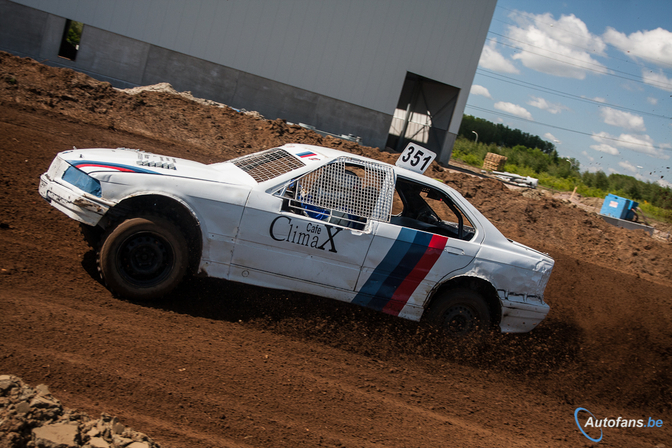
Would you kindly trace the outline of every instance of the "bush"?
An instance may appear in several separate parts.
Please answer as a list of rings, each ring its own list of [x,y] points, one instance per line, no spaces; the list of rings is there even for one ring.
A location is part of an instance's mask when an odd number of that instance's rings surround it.
[[[579,163],[575,159],[559,158],[554,150],[548,154],[537,148],[529,148],[522,145],[517,145],[511,148],[501,147],[494,144],[479,143],[459,136],[454,144],[453,157],[475,167],[482,167],[486,153],[490,152],[506,156],[508,161],[502,170],[515,174],[537,178],[540,185],[560,191],[572,191],[576,186],[578,193],[584,196],[603,198],[610,193],[642,203],[646,202],[646,206],[651,215],[672,223],[672,189],[653,183],[640,181],[630,176],[618,174],[606,175],[603,171],[581,173]]]
[[[483,159],[474,154],[463,154],[460,156],[456,157],[456,159],[460,160],[465,163],[472,166],[477,167],[482,167],[483,163]]]
[[[672,223],[672,210],[668,210],[657,207],[645,202],[645,203],[639,205],[639,206],[648,218],[649,217],[661,221]]]
[[[606,197],[607,193],[600,189],[587,186],[582,183],[578,187],[577,192],[583,196],[588,197],[602,198]]]

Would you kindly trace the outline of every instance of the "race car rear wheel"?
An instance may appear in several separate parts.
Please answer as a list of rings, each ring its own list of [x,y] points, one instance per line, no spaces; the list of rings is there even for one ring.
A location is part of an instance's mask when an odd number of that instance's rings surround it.
[[[434,299],[427,311],[427,315],[426,320],[430,323],[440,327],[450,335],[461,337],[487,331],[491,325],[490,311],[485,301],[480,294],[475,291],[464,288],[458,288],[446,292]]]
[[[186,239],[177,225],[162,216],[154,215],[145,215],[125,220],[106,235],[99,252],[98,261],[99,270],[108,288],[121,297],[134,300],[151,300],[164,296],[180,283],[187,270],[188,264],[188,252]]]

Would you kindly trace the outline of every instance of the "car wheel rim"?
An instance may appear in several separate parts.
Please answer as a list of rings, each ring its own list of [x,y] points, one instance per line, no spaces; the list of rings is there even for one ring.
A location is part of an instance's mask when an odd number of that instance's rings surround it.
[[[465,335],[472,332],[477,328],[477,324],[479,319],[477,314],[474,310],[467,306],[461,305],[453,306],[446,312],[444,320],[444,327],[446,327],[451,334],[460,335]]]
[[[171,246],[161,237],[151,232],[143,232],[132,235],[120,246],[118,260],[119,271],[126,280],[138,286],[152,286],[159,283],[169,275],[172,264],[173,254]]]

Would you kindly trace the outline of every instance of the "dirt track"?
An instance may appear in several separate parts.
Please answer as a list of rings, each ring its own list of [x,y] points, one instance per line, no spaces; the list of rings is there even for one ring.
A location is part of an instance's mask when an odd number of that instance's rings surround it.
[[[396,157],[337,140],[325,139],[310,131],[161,93],[144,93],[133,97],[75,72],[51,68],[0,53],[0,356],[0,374],[15,374],[31,384],[45,383],[64,405],[96,415],[106,411],[167,447],[279,447],[590,446],[574,422],[574,410],[580,405],[599,417],[663,418],[664,428],[605,429],[602,446],[653,447],[661,443],[672,445],[672,246],[642,233],[613,228],[594,215],[549,198],[529,199],[497,183],[434,167],[427,172],[457,188],[509,237],[551,254],[557,262],[545,295],[552,308],[549,318],[528,335],[496,335],[486,340],[451,341],[423,326],[333,301],[212,280],[192,279],[165,301],[152,307],[117,300],[98,282],[93,251],[81,239],[77,224],[45,203],[37,193],[38,180],[57,152],[73,147],[130,147],[212,163],[286,142],[321,144],[392,161]]]

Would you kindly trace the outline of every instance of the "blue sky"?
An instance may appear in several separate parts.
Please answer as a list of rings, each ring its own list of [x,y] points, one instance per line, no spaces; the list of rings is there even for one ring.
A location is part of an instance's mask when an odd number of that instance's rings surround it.
[[[468,101],[465,113],[539,136],[555,144],[560,156],[578,159],[582,171],[628,174],[642,180],[672,187],[672,44],[672,0],[569,0],[565,1],[499,0],[497,5]]]

